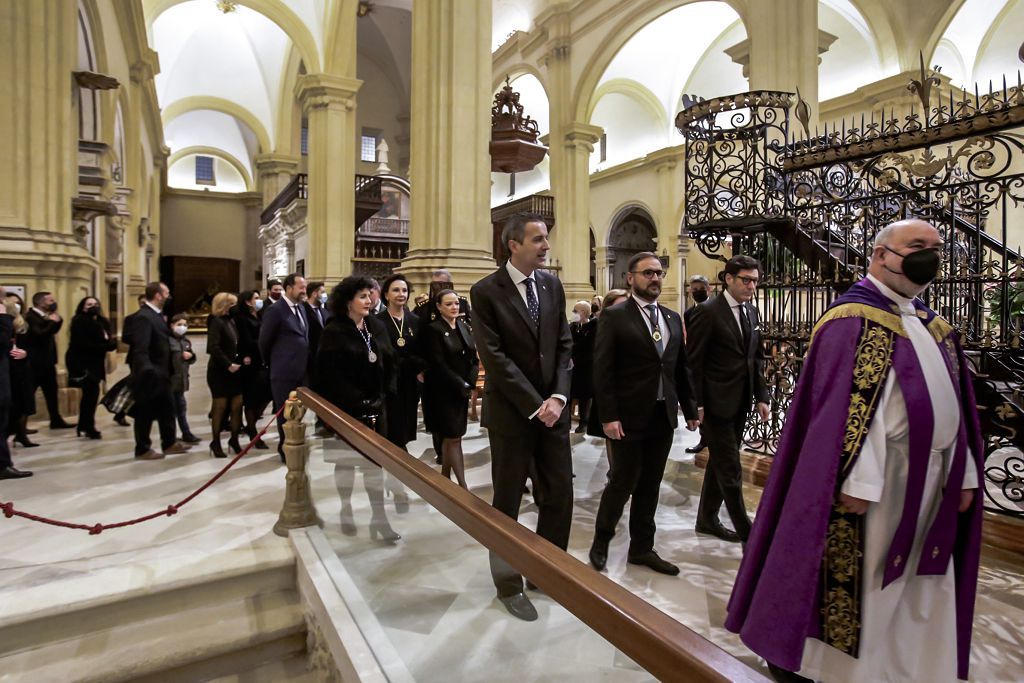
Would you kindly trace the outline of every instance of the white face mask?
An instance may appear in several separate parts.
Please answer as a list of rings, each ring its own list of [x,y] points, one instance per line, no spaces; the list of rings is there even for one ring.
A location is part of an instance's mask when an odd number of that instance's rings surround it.
[[[14,307],[16,314],[20,314],[21,312],[21,305],[15,302]]]
[[[262,299],[256,299],[254,304],[255,308],[256,311],[260,311],[263,307],[264,303]]]
[[[571,316],[571,321],[574,322],[580,322],[581,318],[580,314],[578,312],[574,311]]]
[[[187,326],[182,325],[178,325],[173,328],[174,333],[179,336],[184,336],[188,330]]]
[[[323,293],[319,296],[319,300],[322,305],[325,305],[328,301],[328,294],[324,293]]]

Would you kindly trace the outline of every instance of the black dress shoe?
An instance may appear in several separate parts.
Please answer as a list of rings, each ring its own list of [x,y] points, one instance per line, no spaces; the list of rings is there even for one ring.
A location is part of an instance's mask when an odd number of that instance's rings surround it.
[[[709,525],[698,523],[695,527],[695,531],[700,534],[712,535],[725,541],[734,543],[742,541],[737,533],[724,527],[720,524],[714,525]]]
[[[12,466],[8,466],[0,470],[0,480],[5,479],[16,479],[25,478],[33,476],[33,472],[24,470],[19,470]]]
[[[813,679],[807,678],[777,666],[769,662],[766,662],[773,679],[779,683],[814,683]]]
[[[595,540],[589,552],[589,556],[590,562],[594,568],[600,571],[604,569],[606,565],[608,552],[608,543]]]
[[[37,447],[40,445],[37,443],[31,442],[25,434],[16,435],[13,440],[16,443],[24,447],[29,448]]]
[[[675,565],[661,558],[654,550],[638,555],[628,557],[628,563],[632,564],[645,566],[657,572],[674,576],[679,574],[679,568]]]
[[[79,426],[75,428],[76,430],[76,436],[85,436],[90,439],[101,439],[102,437],[101,433],[94,429],[86,428]]]
[[[527,579],[525,582],[526,588],[527,590],[534,591],[540,591],[540,590],[537,585],[534,584],[534,583]]]
[[[510,614],[519,619],[526,621],[535,621],[538,617],[537,611],[525,594],[521,592],[510,596],[498,596],[499,600]]]
[[[39,429],[27,428],[24,430],[25,434],[30,435],[38,433]]]
[[[115,423],[121,426],[127,427],[132,424],[128,421],[124,415],[119,414],[114,417]]]
[[[70,429],[75,427],[76,425],[65,421],[61,419],[57,421],[51,421],[49,427],[51,430],[66,429]]]

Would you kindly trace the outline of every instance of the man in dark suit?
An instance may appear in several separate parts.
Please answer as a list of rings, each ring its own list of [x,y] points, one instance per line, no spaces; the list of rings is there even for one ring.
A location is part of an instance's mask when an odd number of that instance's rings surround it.
[[[162,311],[170,297],[168,286],[161,282],[148,283],[145,292],[146,301],[139,311],[126,319],[125,335],[130,342],[128,357],[130,368],[129,384],[135,403],[130,412],[134,418],[135,458],[139,460],[153,460],[188,451],[188,446],[176,439],[176,412],[171,385],[173,369],[169,338],[170,332]],[[152,450],[150,434],[154,419],[158,424],[162,449],[162,454]]]
[[[314,281],[307,283],[307,295],[302,304],[309,326],[309,360],[307,372],[311,374],[314,369],[314,364],[318,350],[320,337],[328,319],[328,312],[326,306],[329,297],[324,282]],[[332,435],[319,417],[316,417],[316,434],[324,437]]]
[[[19,342],[28,353],[34,386],[32,391],[42,388],[50,420],[50,429],[66,429],[75,426],[66,422],[60,414],[57,393],[57,363],[58,357],[55,336],[62,328],[63,320],[57,312],[57,303],[50,292],[42,291],[34,294],[32,298],[32,307],[24,316],[29,329]]]
[[[429,298],[416,306],[413,312],[425,326],[440,316],[435,304],[437,293],[446,289],[454,289],[450,272],[445,269],[438,269],[432,274],[429,286]],[[472,328],[472,319],[470,302],[464,297],[459,295],[460,312],[459,316]]]
[[[301,299],[306,295],[306,279],[301,275],[292,272],[284,281],[284,293],[280,302],[265,311],[259,334],[259,345],[261,356],[268,367],[275,412],[283,405],[291,392],[303,384],[307,375],[310,343],[309,331],[310,325]],[[278,417],[279,444],[277,449],[283,463],[285,459],[283,448],[284,438],[283,426],[284,420],[283,414]]]
[[[378,281],[373,278],[368,278],[368,280],[372,286],[370,291],[371,301],[371,308],[369,314],[371,316],[377,316],[387,309],[386,305],[382,300],[381,291],[381,287]]]
[[[627,561],[631,564],[642,565],[664,574],[678,575],[678,567],[661,558],[654,549],[655,522],[660,486],[681,407],[691,431],[697,428],[697,407],[693,399],[683,336],[682,320],[677,313],[657,304],[665,272],[657,255],[650,252],[639,252],[630,259],[626,276],[631,295],[629,299],[602,312],[594,349],[594,387],[602,429],[612,452],[610,477],[602,494],[595,526],[595,536],[589,555],[592,565],[600,571],[606,564],[609,546],[627,500],[632,496],[629,524],[630,542]]]
[[[12,392],[10,372],[10,359],[9,355],[12,349],[12,341],[14,330],[14,319],[2,302],[7,302],[5,289],[0,286],[0,480],[25,478],[34,475],[31,471],[17,469],[13,465],[7,438],[7,426],[12,400]]]
[[[262,319],[265,314],[271,306],[280,301],[283,296],[284,288],[281,281],[274,279],[267,282],[267,295],[264,301],[263,307],[257,312],[257,317]]]
[[[504,265],[472,287],[471,294],[475,312],[473,334],[487,377],[483,401],[482,426],[487,427],[492,461],[493,506],[513,519],[517,519],[527,475],[533,479],[539,512],[537,533],[561,549],[567,548],[572,514],[572,467],[569,440],[569,411],[565,409],[570,388],[571,337],[565,313],[565,295],[559,279],[542,270],[549,247],[547,226],[537,214],[521,213],[509,218],[501,237],[512,255]],[[503,559],[492,552],[490,560],[492,575],[500,600],[512,615],[525,620],[536,620],[537,612],[523,591],[523,577]]]
[[[725,263],[724,292],[695,308],[688,323],[688,349],[696,396],[709,453],[695,530],[733,542],[747,542],[751,525],[742,496],[742,472],[739,455],[743,432],[752,401],[756,401],[756,408],[761,420],[768,421],[770,397],[763,374],[763,353],[760,340],[758,312],[751,304],[760,276],[760,263],[752,257],[738,254]],[[723,499],[735,529],[731,531],[723,527],[718,517]]]
[[[690,324],[693,312],[699,305],[708,300],[710,293],[710,282],[706,276],[698,274],[689,278],[689,292],[695,304],[688,308],[684,313],[684,331]],[[684,449],[688,453],[697,453],[703,450],[707,445],[701,428],[701,437],[698,443],[691,447]]]

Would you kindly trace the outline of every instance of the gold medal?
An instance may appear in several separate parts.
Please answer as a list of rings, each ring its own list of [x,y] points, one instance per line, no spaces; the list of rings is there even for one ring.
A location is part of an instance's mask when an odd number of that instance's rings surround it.
[[[406,345],[406,341],[404,337],[399,337],[397,340],[397,344],[399,347],[403,347]]]
[[[658,329],[655,329],[652,334],[652,337],[655,342],[658,342],[662,340],[662,335]]]

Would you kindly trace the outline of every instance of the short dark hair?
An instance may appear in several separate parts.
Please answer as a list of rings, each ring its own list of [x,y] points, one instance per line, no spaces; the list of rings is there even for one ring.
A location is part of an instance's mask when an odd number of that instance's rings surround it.
[[[284,286],[280,280],[276,279],[272,279],[267,281],[267,289],[269,290],[276,286]]]
[[[725,275],[737,275],[740,271],[747,270],[757,270],[760,277],[761,269],[761,265],[758,260],[750,256],[741,254],[734,256],[727,261],[724,269],[723,280]]]
[[[137,301],[140,306],[146,301],[146,298],[145,294],[141,294],[137,296]]]
[[[35,293],[32,298],[32,306],[38,307],[42,302],[45,298],[52,293],[48,291],[41,291]]]
[[[406,285],[409,293],[412,293],[412,287],[405,275],[400,273],[395,273],[385,279],[381,287],[382,297],[386,300],[388,291],[391,285],[399,281],[404,282]]]
[[[660,259],[655,253],[648,251],[642,251],[635,254],[629,259],[627,267],[628,272],[633,273],[635,268],[638,263],[646,259],[651,258],[658,259],[660,264]]]
[[[508,242],[513,240],[522,244],[525,238],[525,224],[532,222],[538,222],[546,225],[544,218],[537,213],[527,212],[518,212],[508,218],[502,230],[501,239],[503,249],[508,250]]]
[[[174,323],[180,320],[188,321],[188,316],[184,313],[177,313],[170,318],[169,323],[170,326],[173,326]]]
[[[369,277],[365,278],[371,283],[371,289],[375,289],[379,291],[381,288],[381,286],[378,281],[375,278]]]
[[[144,294],[146,301],[152,301],[156,295],[160,293],[163,286],[166,286],[161,282],[151,282],[146,285]]]
[[[325,283],[320,281],[315,281],[311,282],[307,282],[307,292],[312,292],[316,290],[325,286]]]
[[[335,316],[340,318],[348,316],[348,305],[360,291],[373,289],[371,282],[367,277],[353,275],[345,278],[333,289],[329,303],[331,310]]]
[[[291,273],[284,279],[283,285],[286,289],[295,286],[297,279],[302,278],[304,279],[304,276],[300,273]]]

